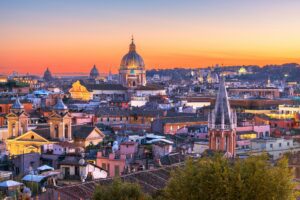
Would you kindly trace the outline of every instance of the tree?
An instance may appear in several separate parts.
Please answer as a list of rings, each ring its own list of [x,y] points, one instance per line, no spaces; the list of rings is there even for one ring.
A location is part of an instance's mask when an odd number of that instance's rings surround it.
[[[150,199],[150,197],[142,192],[139,185],[134,183],[124,182],[123,182],[119,179],[115,179],[112,184],[106,185],[101,185],[97,186],[95,191],[93,197],[94,200],[146,200]]]
[[[274,164],[271,163],[266,155],[249,157],[249,158],[242,160],[229,160],[219,155],[217,155],[212,158],[202,158],[198,160],[188,160],[184,168],[175,170],[171,175],[171,177],[163,193],[164,199],[181,200],[225,200],[223,199],[232,200],[238,199],[243,200],[284,200],[295,199],[295,195],[294,191],[295,185],[293,181],[293,172],[288,166],[288,162],[287,158],[283,158]]]

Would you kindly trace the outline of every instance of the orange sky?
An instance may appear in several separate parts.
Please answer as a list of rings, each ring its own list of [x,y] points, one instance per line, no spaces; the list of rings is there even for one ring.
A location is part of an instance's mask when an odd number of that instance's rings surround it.
[[[269,1],[265,0],[248,2],[232,1],[218,1],[211,3],[201,1],[188,4],[178,1],[168,4],[157,0],[149,2],[130,1],[126,4],[123,0],[112,3],[105,3],[101,1],[92,1],[88,4],[81,1],[76,1],[71,5],[64,1],[47,1],[43,3],[39,1],[29,0],[26,5],[21,3],[0,2],[0,73],[10,73],[14,70],[23,73],[42,74],[46,67],[49,67],[54,74],[65,73],[88,73],[94,63],[102,73],[107,73],[110,69],[116,73],[122,57],[127,52],[131,34],[134,34],[137,51],[144,59],[147,68],[194,67],[204,67],[217,64],[230,65],[244,65],[255,64],[259,65],[272,64],[280,64],[290,62],[300,62],[300,2],[294,1]]]

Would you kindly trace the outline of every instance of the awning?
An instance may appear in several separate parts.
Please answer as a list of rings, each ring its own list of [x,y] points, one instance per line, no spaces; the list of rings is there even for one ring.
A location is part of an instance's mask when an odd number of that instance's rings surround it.
[[[22,181],[27,181],[36,182],[40,182],[43,178],[44,180],[45,176],[35,175],[27,174],[29,175],[24,176],[22,179]]]
[[[0,183],[0,187],[10,187],[19,186],[23,185],[23,183],[17,182],[12,180],[8,180]]]
[[[41,171],[50,170],[54,170],[54,168],[47,165],[45,165],[38,167],[37,170]]]

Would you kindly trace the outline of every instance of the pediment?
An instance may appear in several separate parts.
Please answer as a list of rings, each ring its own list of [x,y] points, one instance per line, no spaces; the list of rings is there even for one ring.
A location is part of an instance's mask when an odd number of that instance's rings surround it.
[[[94,138],[99,137],[104,138],[105,137],[104,133],[101,132],[103,131],[99,130],[96,126],[90,133],[87,137],[86,139]]]
[[[10,118],[17,117],[19,116],[14,113],[10,113],[6,115],[6,118]]]
[[[33,131],[29,131],[24,134],[12,140],[17,141],[30,141],[35,142],[33,141],[40,142],[49,142],[48,140],[38,134]]]

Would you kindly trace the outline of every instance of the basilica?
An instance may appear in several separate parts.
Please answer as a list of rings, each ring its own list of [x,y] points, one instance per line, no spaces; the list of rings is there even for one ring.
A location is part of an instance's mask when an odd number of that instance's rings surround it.
[[[136,45],[133,37],[129,46],[129,51],[122,57],[119,68],[119,74],[117,74],[118,78],[113,80],[111,71],[105,81],[100,76],[99,69],[94,65],[91,70],[88,79],[74,82],[69,90],[72,99],[79,100],[88,101],[92,99],[97,99],[106,100],[107,98],[113,100],[117,99],[118,101],[122,100],[126,101],[137,96],[142,97],[154,95],[165,95],[166,93],[165,88],[158,85],[151,85],[147,84],[146,75],[146,70],[144,61],[141,55],[137,54]]]
[[[131,43],[129,46],[129,52],[125,55],[123,57],[121,61],[119,72],[120,79],[120,83],[124,86],[130,88],[134,88],[138,86],[145,86],[146,84],[146,76],[145,65],[143,59],[136,51],[136,46],[134,42],[134,41],[133,37]]]

